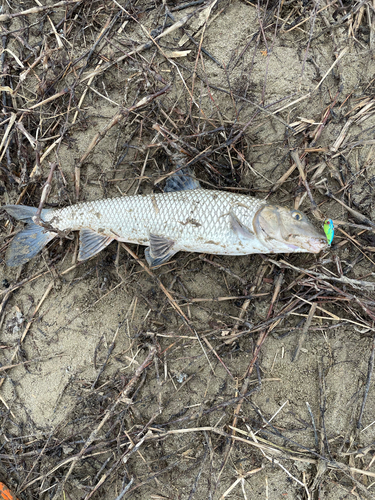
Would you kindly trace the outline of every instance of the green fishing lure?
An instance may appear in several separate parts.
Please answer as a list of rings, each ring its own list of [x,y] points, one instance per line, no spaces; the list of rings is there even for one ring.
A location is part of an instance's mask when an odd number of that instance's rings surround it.
[[[327,238],[328,245],[331,245],[332,242],[334,237],[334,225],[332,220],[330,219],[326,219],[324,222],[323,227],[325,234]]]

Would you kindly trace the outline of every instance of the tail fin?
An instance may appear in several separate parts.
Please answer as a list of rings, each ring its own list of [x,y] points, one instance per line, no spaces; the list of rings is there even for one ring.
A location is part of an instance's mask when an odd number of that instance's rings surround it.
[[[41,226],[33,222],[32,217],[36,215],[37,208],[20,205],[7,205],[2,208],[10,215],[16,219],[26,223],[26,227],[14,237],[6,253],[6,264],[11,267],[19,266],[26,263],[38,253],[50,241],[57,235],[48,231]],[[41,214],[42,220],[50,210],[45,208]]]

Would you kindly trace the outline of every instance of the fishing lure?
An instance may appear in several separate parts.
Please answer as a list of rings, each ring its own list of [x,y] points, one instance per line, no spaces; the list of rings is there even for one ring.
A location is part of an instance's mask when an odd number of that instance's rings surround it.
[[[327,238],[328,245],[331,245],[332,242],[334,237],[334,225],[332,220],[330,219],[326,219],[324,222],[323,227],[325,234]]]

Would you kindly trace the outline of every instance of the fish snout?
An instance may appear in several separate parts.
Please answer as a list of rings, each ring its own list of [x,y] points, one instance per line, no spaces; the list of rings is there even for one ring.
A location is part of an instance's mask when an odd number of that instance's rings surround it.
[[[325,237],[319,235],[318,237],[313,237],[308,239],[306,243],[307,243],[308,249],[309,252],[317,254],[321,252],[323,250],[328,248],[329,246]]]

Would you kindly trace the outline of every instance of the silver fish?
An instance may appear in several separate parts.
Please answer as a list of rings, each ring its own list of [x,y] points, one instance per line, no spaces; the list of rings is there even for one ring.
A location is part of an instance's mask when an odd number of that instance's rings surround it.
[[[146,245],[145,256],[151,268],[166,262],[179,251],[197,252],[224,255],[241,255],[261,253],[292,253],[299,252],[318,253],[327,246],[327,240],[301,212],[269,204],[267,201],[239,194],[202,189],[199,183],[186,172],[179,171],[168,179],[164,193],[120,197],[81,203],[60,209],[43,209],[41,215],[42,225],[35,223],[37,209],[20,205],[8,205],[3,208],[12,216],[26,223],[25,229],[16,235],[7,251],[6,260],[8,266],[18,266],[30,260],[57,234],[54,229],[62,232],[80,230],[80,246],[78,259],[82,261],[94,256],[114,240]]]

